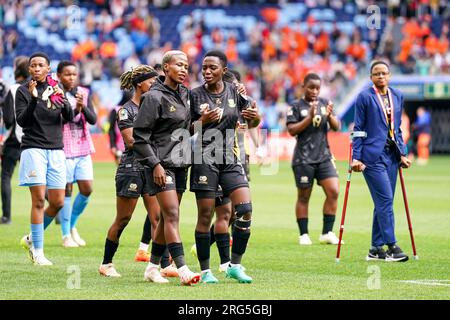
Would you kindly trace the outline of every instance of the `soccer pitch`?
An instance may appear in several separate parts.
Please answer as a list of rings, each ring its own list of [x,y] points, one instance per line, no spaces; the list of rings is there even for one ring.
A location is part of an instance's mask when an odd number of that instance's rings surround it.
[[[366,262],[365,257],[369,249],[373,206],[366,184],[361,174],[353,173],[346,219],[344,238],[340,263],[335,262],[336,246],[320,245],[318,239],[322,226],[322,206],[325,194],[316,184],[311,198],[309,228],[313,246],[299,246],[297,226],[294,213],[296,190],[289,162],[281,162],[278,174],[270,176],[260,175],[260,167],[252,166],[251,185],[254,212],[251,239],[242,263],[255,281],[251,284],[239,284],[218,272],[219,259],[216,246],[211,247],[211,268],[220,282],[213,285],[200,284],[194,287],[181,287],[178,279],[171,278],[169,284],[163,285],[144,282],[143,275],[146,264],[133,261],[140,240],[145,214],[144,207],[140,202],[130,223],[123,233],[114,263],[122,278],[106,278],[99,275],[98,268],[102,260],[104,243],[107,231],[115,216],[114,164],[102,163],[95,164],[94,192],[86,210],[79,221],[78,230],[88,245],[82,248],[64,249],[61,244],[60,225],[51,225],[45,233],[45,254],[55,265],[48,267],[33,266],[18,241],[29,231],[30,196],[28,189],[17,187],[17,168],[13,179],[12,224],[8,226],[0,225],[0,299],[182,299],[255,299],[259,300],[368,299],[450,299],[450,229],[449,206],[450,157],[433,157],[428,165],[421,167],[414,165],[404,173],[419,260],[413,259],[400,185],[398,180],[395,200],[396,228],[398,243],[411,259],[405,263]],[[187,191],[182,202],[180,227],[187,263],[195,271],[199,271],[198,261],[189,253],[194,240],[196,213],[194,194]],[[337,217],[333,230],[338,234],[346,179],[346,163],[338,162],[341,186]]]

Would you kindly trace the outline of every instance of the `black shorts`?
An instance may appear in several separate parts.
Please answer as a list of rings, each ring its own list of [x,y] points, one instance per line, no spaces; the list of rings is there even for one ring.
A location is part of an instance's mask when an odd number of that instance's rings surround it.
[[[190,182],[190,189],[192,192],[205,191],[210,191],[217,192],[220,185],[223,191],[223,195],[226,197],[235,190],[242,187],[249,187],[248,181],[241,163],[234,163],[232,164],[194,164],[191,169]]]
[[[165,168],[166,178],[166,184],[164,188],[161,187],[154,183],[153,176],[153,170],[146,168],[145,170],[145,174],[148,180],[149,192],[150,195],[155,195],[161,192],[173,190],[176,190],[176,192],[181,194],[185,192],[186,188],[187,180],[187,168]]]
[[[144,195],[149,193],[149,186],[147,180],[143,171],[132,171],[128,172],[117,172],[115,177],[116,191],[116,196],[130,198],[137,198]]]
[[[296,183],[297,188],[308,188],[312,187],[314,178],[315,178],[320,186],[320,181],[328,178],[335,177],[339,177],[333,160],[329,160],[316,164],[302,164],[293,166],[294,175]]]

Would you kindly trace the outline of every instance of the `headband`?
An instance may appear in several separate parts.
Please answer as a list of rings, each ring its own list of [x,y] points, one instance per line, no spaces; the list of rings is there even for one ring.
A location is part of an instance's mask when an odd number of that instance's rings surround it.
[[[146,80],[154,77],[160,75],[155,71],[150,71],[152,72],[147,72],[143,74],[138,75],[137,77],[132,80],[133,87],[134,86],[138,85],[137,84]]]

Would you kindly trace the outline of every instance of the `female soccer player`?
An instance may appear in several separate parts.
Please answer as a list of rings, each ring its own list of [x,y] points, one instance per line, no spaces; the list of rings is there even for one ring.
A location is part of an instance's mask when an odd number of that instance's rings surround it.
[[[235,134],[240,114],[248,121],[248,127],[258,126],[260,119],[255,104],[250,107],[248,100],[238,93],[234,85],[223,81],[223,77],[227,69],[227,58],[222,51],[210,51],[205,55],[202,65],[202,73],[206,84],[192,90],[191,95],[192,118],[194,131],[201,125],[201,143],[196,143],[194,149],[194,161],[191,171],[191,189],[196,195],[198,211],[198,218],[195,234],[198,257],[202,273],[202,282],[209,283],[217,283],[218,281],[211,272],[209,264],[210,242],[210,226],[216,203],[216,193],[220,184],[223,191],[224,196],[231,199],[236,216],[236,220],[233,229],[233,238],[231,262],[226,271],[227,276],[237,280],[241,283],[252,283],[252,278],[245,274],[244,269],[241,265],[241,259],[245,252],[250,234],[252,207],[249,186],[246,176],[236,150]],[[224,224],[223,234],[227,232],[228,224]],[[219,215],[219,210],[217,219],[223,220]]]
[[[130,71],[125,72],[121,77],[121,89],[131,90],[134,89],[134,93],[131,99],[122,106],[118,111],[117,121],[122,136],[125,143],[125,150],[121,158],[116,174],[116,204],[117,210],[115,220],[109,229],[105,244],[105,248],[103,261],[99,268],[99,274],[110,277],[120,277],[120,274],[116,271],[112,261],[119,244],[120,236],[130,220],[137,204],[140,195],[143,197],[145,207],[147,211],[150,221],[156,226],[160,209],[156,200],[148,194],[147,182],[144,173],[144,167],[135,159],[133,151],[133,125],[139,109],[139,103],[142,95],[149,90],[155,81],[157,74],[150,66],[140,65]],[[150,225],[148,225],[147,233],[150,233]]]
[[[393,201],[397,177],[398,167],[410,168],[411,161],[407,158],[401,130],[401,117],[403,106],[403,95],[399,91],[389,87],[390,74],[389,65],[382,61],[376,61],[371,64],[370,75],[373,86],[365,89],[358,95],[355,105],[355,121],[354,130],[364,132],[367,138],[357,137],[353,138],[353,153],[352,170],[362,172],[369,188],[374,204],[371,249],[370,247],[366,260],[407,261],[408,257],[396,243],[393,206]],[[387,251],[382,247],[387,245]]]
[[[23,129],[23,134],[21,147],[22,151],[19,170],[19,185],[29,187],[31,196],[31,239],[29,235],[22,238],[21,242],[23,246],[29,250],[29,257],[35,265],[53,265],[44,255],[44,224],[48,225],[64,204],[64,194],[66,183],[66,161],[63,149],[63,141],[62,130],[63,120],[70,121],[74,118],[73,111],[62,90],[58,86],[57,82],[48,75],[50,71],[50,64],[49,57],[44,53],[38,52],[31,55],[29,61],[29,69],[32,79],[20,86],[16,93],[16,116],[17,122]],[[46,189],[48,189],[48,207],[44,210]]]
[[[88,124],[95,125],[97,117],[91,101],[89,97],[89,90],[78,85],[78,70],[75,64],[70,61],[61,61],[57,67],[57,75],[69,102],[74,109],[74,119],[64,124],[63,131],[64,152],[66,157],[67,179],[64,204],[60,214],[63,242],[64,247],[74,247],[85,246],[86,242],[79,236],[76,226],[77,222],[87,205],[92,192],[93,178],[93,166],[91,156],[95,151],[92,139],[89,131]],[[73,206],[71,202],[72,198],[73,183],[77,181],[79,192],[74,201]]]
[[[188,73],[188,59],[184,52],[175,50],[166,52],[163,57],[162,63],[165,76],[160,76],[149,92],[143,95],[139,111],[134,126],[133,135],[135,140],[134,145],[134,150],[136,157],[146,168],[146,175],[149,181],[149,193],[156,196],[161,209],[161,215],[152,245],[150,261],[144,273],[144,280],[160,283],[166,283],[169,281],[162,277],[158,269],[161,258],[167,244],[171,256],[177,266],[181,284],[190,285],[198,283],[200,279],[200,275],[191,271],[185,263],[184,252],[179,232],[179,203],[186,188],[187,168],[190,162],[190,148],[189,133],[190,121],[189,90],[182,84]]]
[[[335,219],[339,189],[338,176],[332,155],[329,148],[327,137],[328,127],[336,131],[340,128],[340,123],[333,113],[333,104],[329,101],[319,97],[321,82],[320,77],[314,73],[310,73],[305,77],[303,85],[304,89],[304,97],[294,102],[287,115],[287,126],[289,134],[296,137],[297,141],[292,162],[292,166],[297,188],[296,216],[300,234],[299,241],[300,245],[311,245],[312,242],[308,234],[308,213],[309,201],[313,187],[314,178],[325,192],[326,197],[323,207],[323,226],[322,233],[319,238],[320,243],[331,244],[338,244],[338,239],[332,230]]]

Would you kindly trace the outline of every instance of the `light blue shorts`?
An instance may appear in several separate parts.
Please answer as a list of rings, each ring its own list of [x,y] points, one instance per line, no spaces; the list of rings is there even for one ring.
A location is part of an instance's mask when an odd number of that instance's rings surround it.
[[[66,158],[66,174],[67,183],[72,183],[76,181],[83,180],[93,180],[93,166],[92,162],[91,155],[84,156],[73,158]]]
[[[65,189],[66,183],[66,158],[63,150],[53,150],[34,148],[26,149],[21,152],[19,171],[19,186],[29,186],[45,185],[50,189]]]

